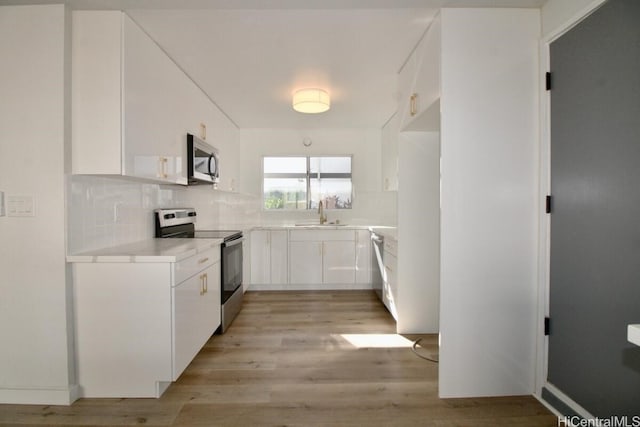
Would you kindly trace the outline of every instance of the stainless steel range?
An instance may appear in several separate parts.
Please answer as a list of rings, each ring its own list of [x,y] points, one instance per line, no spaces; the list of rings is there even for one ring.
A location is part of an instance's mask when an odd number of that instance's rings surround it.
[[[195,230],[195,224],[197,215],[194,208],[177,208],[175,209],[158,209],[154,211],[156,233],[156,238],[211,238],[222,239],[221,250],[221,293],[222,308],[220,333],[224,333],[241,309],[243,296],[243,236],[242,231],[236,230]]]

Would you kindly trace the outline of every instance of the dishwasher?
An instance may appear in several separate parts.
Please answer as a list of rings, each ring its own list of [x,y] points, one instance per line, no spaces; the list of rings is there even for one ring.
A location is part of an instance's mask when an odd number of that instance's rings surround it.
[[[384,303],[383,292],[383,286],[386,279],[385,274],[386,276],[385,267],[383,261],[383,254],[384,240],[383,236],[379,235],[372,231],[371,236],[372,247],[371,250],[371,274],[372,286],[380,301]]]

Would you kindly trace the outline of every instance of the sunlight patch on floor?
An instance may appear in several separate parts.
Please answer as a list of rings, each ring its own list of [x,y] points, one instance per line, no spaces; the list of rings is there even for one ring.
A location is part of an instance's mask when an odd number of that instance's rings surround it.
[[[413,342],[402,336],[397,334],[340,334],[341,337],[357,348],[409,348],[412,346]]]

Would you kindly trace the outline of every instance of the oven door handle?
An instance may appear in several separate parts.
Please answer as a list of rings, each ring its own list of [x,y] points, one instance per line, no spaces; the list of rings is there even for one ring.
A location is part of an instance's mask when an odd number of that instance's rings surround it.
[[[243,237],[236,239],[226,242],[223,243],[223,246],[226,247],[231,247],[240,244],[244,241],[244,237]]]

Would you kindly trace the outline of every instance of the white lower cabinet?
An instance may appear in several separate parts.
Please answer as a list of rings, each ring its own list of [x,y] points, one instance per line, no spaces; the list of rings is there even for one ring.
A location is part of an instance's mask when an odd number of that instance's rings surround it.
[[[290,283],[298,285],[306,285],[323,283],[322,243],[318,241],[289,241],[290,255],[289,259],[290,275]]]
[[[278,284],[284,284],[288,283],[288,230],[255,230],[251,232],[251,285]]]
[[[371,273],[372,269],[371,262],[371,252],[372,248],[370,234],[369,230],[363,229],[365,230],[356,230],[355,234],[356,240],[356,254],[355,264],[356,268],[355,277],[356,284],[371,285]]]
[[[173,380],[176,380],[210,337],[220,324],[221,316],[220,263],[216,263],[200,273],[175,286],[172,290],[174,306],[174,335]]]
[[[396,320],[398,319],[397,304],[398,291],[397,268],[397,242],[390,239],[385,239],[383,257],[385,272],[383,286],[383,302],[387,308]]]
[[[355,285],[356,257],[355,230],[292,230],[289,235],[289,256],[290,283],[297,285],[311,285],[315,284],[332,285]]]
[[[252,289],[271,290],[294,289],[371,289],[370,246],[370,232],[366,229],[349,228],[327,229],[296,227],[276,228],[270,229],[260,229],[251,231],[251,247],[250,264]]]
[[[322,257],[323,274],[322,283],[329,284],[348,284],[355,283],[355,241],[322,241],[323,249],[323,259]]]
[[[73,295],[76,371],[81,397],[159,397],[172,381],[176,380],[195,355],[220,325],[220,251],[217,246],[179,262],[73,262]]]

